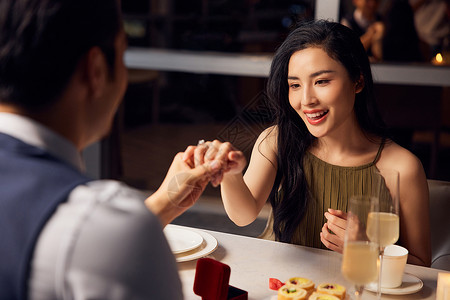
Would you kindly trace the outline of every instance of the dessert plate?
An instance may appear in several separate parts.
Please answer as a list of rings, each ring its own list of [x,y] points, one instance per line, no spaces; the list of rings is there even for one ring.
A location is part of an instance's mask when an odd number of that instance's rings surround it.
[[[199,233],[183,228],[173,225],[169,224],[164,228],[164,233],[169,244],[173,254],[177,254],[187,252],[199,247],[203,242],[203,237]]]
[[[422,289],[423,285],[423,283],[420,279],[413,275],[408,273],[404,273],[402,283],[399,287],[395,288],[381,288],[381,290],[382,294],[397,295],[402,295],[411,294],[417,292]],[[377,283],[371,283],[364,288],[368,290],[369,291],[377,293]]]
[[[177,254],[175,254],[176,261],[179,262],[184,262],[193,260],[201,258],[206,256],[210,254],[216,250],[218,246],[218,241],[210,234],[200,230],[195,230],[198,234],[202,236],[203,240],[202,244],[198,247],[190,251]]]

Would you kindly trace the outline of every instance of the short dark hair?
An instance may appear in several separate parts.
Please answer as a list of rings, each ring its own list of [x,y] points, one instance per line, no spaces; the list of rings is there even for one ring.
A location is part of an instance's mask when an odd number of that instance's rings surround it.
[[[0,102],[16,105],[26,110],[37,110],[51,105],[60,96],[70,79],[80,59],[94,46],[99,46],[104,53],[110,69],[114,67],[115,56],[114,41],[121,27],[120,7],[118,0],[0,0]]]

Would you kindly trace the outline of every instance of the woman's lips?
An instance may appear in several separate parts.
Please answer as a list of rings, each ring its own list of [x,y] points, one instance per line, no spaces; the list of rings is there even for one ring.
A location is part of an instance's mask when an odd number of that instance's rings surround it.
[[[308,122],[312,125],[316,125],[322,122],[326,117],[329,111],[330,110],[322,110],[320,111],[312,111],[304,112],[307,118]]]

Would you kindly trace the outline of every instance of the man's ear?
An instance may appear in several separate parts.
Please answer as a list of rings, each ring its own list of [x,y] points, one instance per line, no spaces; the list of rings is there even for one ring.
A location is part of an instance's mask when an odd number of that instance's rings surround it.
[[[93,47],[85,54],[84,60],[85,78],[91,95],[95,98],[99,97],[103,92],[106,86],[108,79],[108,66],[103,51],[98,47]]]
[[[355,87],[355,91],[356,93],[360,93],[363,89],[365,84],[364,82],[364,78],[361,74],[360,77],[357,81]]]

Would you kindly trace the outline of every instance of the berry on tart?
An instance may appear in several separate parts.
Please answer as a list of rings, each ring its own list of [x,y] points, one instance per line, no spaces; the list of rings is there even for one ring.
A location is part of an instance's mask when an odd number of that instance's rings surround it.
[[[290,284],[298,286],[301,288],[305,289],[307,292],[311,292],[314,290],[314,286],[315,286],[314,282],[307,278],[299,277],[293,277],[286,281],[286,284]]]
[[[343,286],[338,284],[330,283],[322,283],[317,286],[317,292],[321,293],[328,294],[335,296],[342,300],[343,299],[345,298],[346,292],[346,288]]]

